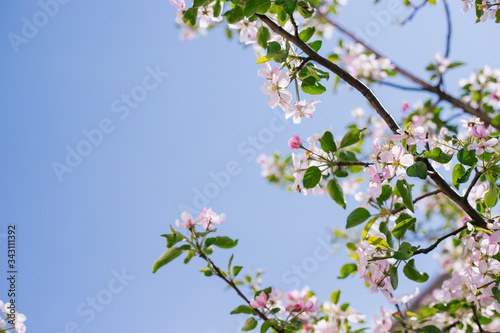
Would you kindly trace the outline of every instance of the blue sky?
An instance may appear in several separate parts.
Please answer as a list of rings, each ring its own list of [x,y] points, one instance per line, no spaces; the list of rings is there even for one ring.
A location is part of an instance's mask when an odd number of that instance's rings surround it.
[[[265,268],[264,284],[286,289],[294,286],[284,275],[295,265],[303,265],[327,236],[329,228],[344,226],[346,213],[328,198],[303,197],[266,184],[250,150],[237,149],[279,125],[254,153],[279,151],[288,155],[287,141],[294,133],[304,138],[332,125],[334,133],[343,134],[351,109],[367,105],[359,94],[344,87],[336,94],[327,91],[313,118],[298,126],[284,120],[282,112],[272,113],[260,90],[261,82],[252,49],[242,47],[236,40],[228,41],[220,28],[210,32],[207,37],[188,42],[179,41],[174,21],[175,9],[165,1],[130,2],[116,1],[68,1],[57,8],[44,1],[3,2],[0,6],[0,46],[3,62],[0,84],[2,173],[1,196],[3,217],[0,231],[2,251],[6,251],[4,238],[8,224],[17,226],[18,310],[28,316],[28,331],[53,333],[78,332],[237,332],[245,318],[228,314],[242,302],[217,279],[204,277],[198,270],[204,267],[199,259],[186,266],[179,260],[152,275],[152,263],[165,249],[162,235],[179,216],[183,205],[194,206],[195,194],[213,181],[213,175],[230,168],[234,174],[206,204],[228,217],[218,232],[239,239],[238,248],[218,251],[214,258],[224,267],[231,253],[235,254],[234,263],[249,268]],[[444,52],[443,7],[424,9],[407,27],[386,26],[370,42],[403,66],[420,73],[436,51]],[[473,14],[462,15],[458,1],[451,3],[454,25],[452,60],[467,60],[468,67],[451,72],[448,85],[453,92],[455,80],[486,64],[498,68],[498,27],[490,23],[475,26]],[[381,295],[369,295],[357,277],[340,281],[335,278],[346,257],[331,256],[299,282],[315,290],[321,299],[328,299],[332,290],[343,289],[342,300],[371,316],[385,300]],[[344,8],[340,21],[352,30],[363,29],[374,19],[369,1],[362,13],[355,3]],[[375,86],[374,90],[389,109],[397,112],[403,100],[415,101],[418,96]],[[14,48],[8,37],[23,34],[30,36]],[[0,299],[6,300],[6,282],[1,279]],[[25,22],[39,21],[39,27],[30,31]],[[79,149],[86,155],[79,159],[68,155]],[[333,47],[333,40],[322,47],[327,54]],[[54,164],[67,166],[54,173]],[[44,5],[52,16],[40,14]],[[374,10],[386,8],[383,0]],[[354,209],[357,203],[350,201],[348,207]],[[137,104],[127,98],[135,95]]]

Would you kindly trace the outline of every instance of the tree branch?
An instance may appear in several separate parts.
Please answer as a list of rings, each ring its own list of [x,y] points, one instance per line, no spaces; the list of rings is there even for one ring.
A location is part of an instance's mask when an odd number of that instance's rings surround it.
[[[436,248],[438,244],[447,238],[455,235],[459,233],[467,228],[467,225],[465,225],[461,227],[437,239],[435,243],[434,243],[430,246],[426,248],[417,250],[413,254],[413,256],[420,254],[426,254],[432,251]]]
[[[395,67],[395,71],[410,80],[421,86],[423,90],[436,94],[440,99],[444,100],[468,113],[477,117],[487,125],[491,125],[492,118],[483,110],[479,108],[475,108],[459,99],[454,97],[437,87],[432,85],[417,77],[390,60]],[[325,20],[328,23],[356,42],[364,46],[366,50],[381,58],[388,58],[358,38],[352,33],[331,19],[324,13],[317,11],[319,16]]]
[[[443,191],[440,189],[438,189],[433,191],[425,193],[413,200],[413,205],[422,199],[423,199],[427,197],[441,193]],[[396,214],[407,208],[404,206],[401,207],[396,209],[390,212],[392,214]]]
[[[200,257],[202,258],[214,268],[216,275],[225,281],[230,287],[234,289],[241,298],[250,306],[250,302],[248,299],[239,289],[234,283],[234,282],[227,278],[217,266],[203,253],[199,253]],[[263,313],[260,310],[253,308],[256,313],[257,313],[259,317],[265,321],[269,320],[269,318]],[[273,329],[280,333],[285,333],[285,330],[277,328],[273,326]]]
[[[482,172],[478,172],[476,168],[475,172],[476,171],[475,175],[464,195],[464,198],[467,199],[470,194],[470,193],[472,189],[480,178],[482,174]]]
[[[395,134],[399,133],[400,128],[392,116],[368,87],[349,73],[335,64],[323,57],[313,50],[303,41],[289,33],[265,15],[256,14],[269,28],[287,40],[293,43],[309,56],[312,60],[328,69],[357,90],[369,101],[378,114]],[[469,204],[467,200],[460,196],[441,176],[432,166],[427,158],[418,158],[426,164],[429,176],[441,191],[446,195],[467,213],[473,221],[476,226],[486,228],[487,224],[480,214]]]

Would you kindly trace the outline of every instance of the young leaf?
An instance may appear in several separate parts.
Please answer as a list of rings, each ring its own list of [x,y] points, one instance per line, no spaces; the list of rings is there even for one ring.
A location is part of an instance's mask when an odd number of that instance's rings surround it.
[[[252,317],[251,317],[247,319],[242,329],[242,331],[250,331],[254,329],[257,325],[257,320]]]
[[[402,238],[408,229],[412,227],[416,222],[416,218],[411,218],[397,223],[392,232],[392,233],[398,240],[402,239]]]
[[[366,129],[362,129],[360,130],[356,128],[349,130],[344,136],[341,141],[339,149],[340,148],[344,148],[357,143],[360,139],[360,137],[361,133]]]
[[[208,238],[205,241],[205,246],[215,245],[215,246],[226,249],[232,248],[236,246],[238,242],[238,240],[233,240],[230,238],[226,236],[216,236],[218,237]]]
[[[307,42],[314,34],[316,29],[313,27],[309,27],[303,30],[299,33],[299,37],[302,41]]]
[[[319,182],[321,179],[321,173],[320,169],[316,166],[312,166],[307,169],[307,170],[304,175],[303,182],[304,187],[307,189],[315,187]]]
[[[389,274],[391,286],[392,286],[394,290],[396,290],[398,286],[398,276],[397,267],[393,266],[390,269]]]
[[[428,171],[425,163],[420,161],[418,161],[414,163],[414,164],[407,168],[406,172],[408,176],[413,177],[417,177],[424,180],[427,178]]]
[[[324,151],[328,153],[331,152],[335,152],[337,149],[334,139],[333,135],[330,131],[326,131],[320,140],[321,147]]]
[[[340,297],[340,295],[341,291],[339,290],[337,291],[335,291],[331,293],[331,300],[333,304],[337,304]]]
[[[367,209],[360,207],[352,211],[347,218],[346,230],[347,229],[348,229],[358,225],[362,223],[366,220],[371,216],[370,212]]]
[[[253,314],[254,312],[253,308],[247,305],[241,305],[239,306],[231,312],[229,313],[232,314],[239,314],[243,313],[244,314]]]
[[[377,247],[385,248],[389,248],[389,244],[383,239],[379,237],[373,236],[371,236],[367,238],[368,243],[369,243]]]
[[[404,267],[403,271],[406,276],[411,280],[415,281],[416,282],[422,283],[427,281],[429,277],[427,273],[423,273],[417,270],[415,266],[414,265],[414,259],[411,259]]]
[[[412,200],[411,188],[408,183],[404,180],[398,180],[396,186],[402,198],[405,205],[410,211],[414,212],[413,199]]]
[[[330,180],[329,181],[327,185],[327,190],[332,199],[337,203],[343,208],[345,209],[346,205],[342,188],[338,182],[335,177]]]
[[[337,278],[342,279],[343,279],[347,277],[351,274],[357,271],[357,265],[352,263],[348,263],[348,264],[343,265],[340,271],[340,276]]]
[[[258,45],[264,48],[267,48],[268,44],[268,40],[269,40],[271,36],[268,28],[264,26],[263,26],[261,27],[260,27],[257,33],[257,41]]]
[[[453,155],[449,155],[443,152],[441,148],[437,147],[431,151],[427,151],[424,153],[424,157],[431,159],[439,163],[444,164],[448,163],[451,159],[452,159]]]
[[[180,248],[176,247],[172,247],[168,249],[154,262],[153,266],[153,270],[152,272],[154,273],[160,268],[168,263],[182,254],[183,250]]]
[[[411,244],[407,242],[403,242],[399,247],[397,251],[397,252],[394,253],[394,259],[401,260],[405,260],[410,259],[413,254],[412,249],[411,251],[412,248]]]

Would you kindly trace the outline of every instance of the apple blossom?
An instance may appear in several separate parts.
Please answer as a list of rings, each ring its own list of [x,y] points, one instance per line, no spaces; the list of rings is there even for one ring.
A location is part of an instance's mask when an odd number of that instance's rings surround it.
[[[387,164],[382,173],[383,177],[387,179],[390,179],[396,175],[397,175],[397,178],[401,180],[406,178],[406,172],[405,167],[410,167],[414,162],[414,157],[410,154],[405,154],[404,149],[400,146],[396,145],[392,147],[391,151],[384,151],[380,153],[380,159]]]
[[[288,142],[289,147],[294,150],[300,148],[302,145],[302,143],[299,136],[295,135],[293,135],[291,139]]]

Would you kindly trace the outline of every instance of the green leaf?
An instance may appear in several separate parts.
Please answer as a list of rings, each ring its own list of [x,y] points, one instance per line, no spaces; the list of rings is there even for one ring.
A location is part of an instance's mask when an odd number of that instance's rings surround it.
[[[235,278],[243,268],[242,266],[235,266],[233,267],[233,271],[232,273]]]
[[[352,211],[347,218],[346,230],[347,229],[348,229],[358,225],[362,223],[368,219],[371,215],[369,211],[365,208],[359,207]]]
[[[427,177],[428,171],[425,163],[420,161],[418,161],[414,163],[414,164],[407,168],[406,172],[408,176],[413,177],[417,177],[425,180]]]
[[[308,77],[302,81],[301,86],[302,91],[309,94],[314,95],[318,95],[324,93],[327,89],[322,85],[313,77]]]
[[[249,307],[251,306],[243,305],[241,305],[237,307],[237,308],[230,312],[230,314],[253,314],[254,312],[253,308]]]
[[[327,185],[327,190],[331,198],[343,208],[345,209],[346,205],[342,188],[335,177],[331,179],[330,179]]]
[[[250,17],[253,15],[257,12],[266,9],[266,11],[270,8],[271,4],[271,0],[246,0],[245,3],[243,12],[245,17]]]
[[[397,189],[399,192],[402,198],[405,205],[410,211],[414,212],[413,199],[412,200],[411,188],[407,182],[406,180],[398,180],[396,184]]]
[[[453,168],[452,175],[452,181],[454,186],[455,186],[458,190],[461,183],[466,183],[469,179],[472,168],[466,169],[462,164],[458,164]]]
[[[267,56],[272,58],[275,54],[281,50],[281,44],[277,42],[273,41],[268,43],[267,52]]]
[[[276,0],[275,3],[277,5],[283,8],[284,11],[289,15],[293,15],[296,5],[296,0]]]
[[[365,129],[360,130],[356,128],[349,130],[344,136],[341,141],[339,149],[347,147],[351,145],[355,144],[360,141],[360,136],[361,134]]]
[[[344,279],[356,271],[357,271],[357,265],[353,263],[349,263],[344,265],[343,265],[340,271],[340,276],[337,278],[341,279]]]
[[[307,42],[314,34],[316,30],[314,27],[309,27],[303,30],[299,33],[299,37],[302,41]]]
[[[238,6],[224,13],[224,16],[226,16],[226,20],[229,24],[233,24],[238,22],[244,19],[244,15],[242,7]]]
[[[392,232],[392,233],[398,240],[402,239],[407,230],[413,226],[416,222],[417,218],[413,218],[405,220],[404,220],[398,223],[397,223]]]
[[[498,198],[498,188],[495,183],[494,181],[490,181],[489,184],[489,188],[488,193],[487,191],[484,198],[484,202],[487,207],[493,207],[497,204]]]
[[[322,45],[322,41],[320,40],[316,40],[316,41],[309,43],[308,44],[309,47],[316,52],[318,52],[320,49]]]
[[[451,159],[452,159],[453,155],[449,155],[443,152],[441,148],[437,147],[431,151],[427,151],[424,153],[424,157],[431,159],[439,163],[444,164],[448,163]]]
[[[216,1],[215,5],[213,7],[213,16],[215,17],[219,17],[220,15],[222,10],[222,6],[220,1]]]
[[[383,239],[379,237],[373,236],[371,236],[367,238],[368,243],[369,243],[377,247],[384,248],[389,248],[389,244]]]
[[[183,239],[182,235],[176,232],[172,233],[174,234],[169,234],[161,235],[166,238],[167,249],[171,247],[182,240]]]
[[[415,281],[416,282],[422,283],[427,281],[429,277],[427,273],[423,273],[417,270],[415,266],[414,265],[414,259],[411,259],[404,267],[403,271],[406,276],[411,280]]]
[[[458,161],[463,164],[468,166],[472,166],[475,165],[478,161],[477,156],[476,158],[475,150],[470,150],[470,152],[467,148],[469,144],[466,145],[466,146],[458,151],[457,156]]]
[[[258,45],[264,48],[267,48],[268,44],[268,40],[269,40],[271,36],[268,28],[264,26],[261,26],[258,31],[257,36],[257,41]]]
[[[398,251],[396,251],[393,256],[395,258],[393,259],[401,260],[405,260],[410,259],[413,254],[412,248],[411,244],[407,242],[404,242],[399,246]]]
[[[210,0],[194,0],[193,3],[193,7],[201,7],[206,5],[210,2],[212,1]]]
[[[417,329],[416,333],[440,333],[443,331],[437,327],[433,325],[429,325],[422,328]]]
[[[320,140],[321,147],[324,151],[328,153],[331,152],[335,152],[337,149],[334,139],[333,135],[330,131],[326,131]]]
[[[314,187],[318,184],[321,179],[321,170],[316,166],[312,166],[307,169],[307,170],[304,175],[303,182],[304,187],[307,189],[313,188]]]
[[[397,267],[393,266],[392,266],[389,271],[390,283],[394,290],[396,290],[398,286],[398,276]]]
[[[390,197],[392,193],[392,188],[391,186],[386,184],[382,186],[382,191],[380,196],[376,199],[378,204],[381,205],[390,198]]]
[[[257,320],[252,317],[251,317],[247,319],[242,329],[242,331],[250,331],[254,329],[257,325]]]
[[[168,263],[182,254],[183,250],[180,248],[176,247],[172,247],[168,249],[154,262],[153,266],[153,270],[152,272],[154,273],[160,268]]]
[[[331,293],[331,300],[333,304],[338,304],[338,301],[340,297],[341,291],[339,290],[337,291],[335,291]]]
[[[233,240],[230,238],[226,236],[216,236],[218,237],[208,238],[205,241],[205,246],[215,245],[215,246],[226,249],[232,248],[236,246],[238,242],[238,240]]]
[[[365,239],[371,227],[374,223],[379,217],[378,215],[376,216],[375,216],[366,224],[362,234],[362,239]]]
[[[269,329],[270,328],[272,327],[272,322],[270,320],[266,320],[261,326],[261,333],[266,333]]]
[[[182,18],[183,22],[190,26],[194,26],[196,23],[197,16],[198,12],[198,8],[194,7],[186,10]]]
[[[386,241],[389,246],[390,247],[392,248],[394,246],[393,237],[388,227],[388,222],[386,221],[384,221],[380,223],[379,227],[379,231],[386,236]]]

